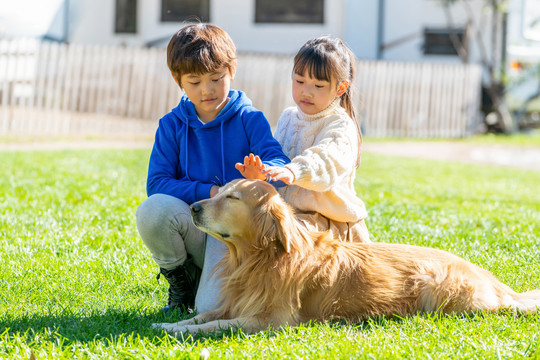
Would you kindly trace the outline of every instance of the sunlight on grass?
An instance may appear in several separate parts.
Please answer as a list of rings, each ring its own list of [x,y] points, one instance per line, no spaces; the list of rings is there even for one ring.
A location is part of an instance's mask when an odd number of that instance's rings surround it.
[[[158,312],[166,300],[166,284],[155,280],[157,268],[137,233],[134,215],[136,208],[145,198],[145,180],[149,153],[145,150],[83,150],[77,151],[21,152],[0,152],[3,174],[0,178],[0,252],[0,358],[27,359],[31,352],[39,359],[147,359],[198,358],[203,348],[209,349],[210,358],[282,359],[287,358],[412,358],[416,359],[493,358],[540,358],[540,316],[526,317],[514,314],[480,314],[470,317],[420,315],[404,319],[374,319],[361,323],[305,324],[296,328],[283,328],[247,336],[240,331],[175,338],[150,328],[151,323],[177,320],[182,314],[165,315]],[[374,240],[430,246],[451,251],[488,269],[514,289],[521,291],[540,288],[540,258],[540,172],[485,166],[396,158],[365,154],[357,178],[357,190],[366,203],[370,214],[367,223]]]

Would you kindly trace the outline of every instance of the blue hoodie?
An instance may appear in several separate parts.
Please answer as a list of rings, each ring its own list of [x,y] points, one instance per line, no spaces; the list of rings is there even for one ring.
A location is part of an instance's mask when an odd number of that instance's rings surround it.
[[[250,153],[260,156],[264,164],[274,166],[282,166],[290,161],[282,151],[280,144],[273,138],[270,126],[262,112],[253,107],[250,99],[242,91],[232,90],[228,93],[230,99],[215,119],[205,124],[199,120],[193,103],[184,95],[181,99],[179,105],[161,119],[156,133],[154,146],[150,157],[147,184],[147,196],[158,193],[167,194],[178,198],[189,204],[209,197],[211,185],[222,186],[228,182],[242,176],[235,166],[237,162],[243,163],[244,157]]]

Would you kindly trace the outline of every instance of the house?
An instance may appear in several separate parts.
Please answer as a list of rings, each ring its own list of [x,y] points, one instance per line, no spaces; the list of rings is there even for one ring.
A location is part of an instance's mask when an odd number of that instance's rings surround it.
[[[0,39],[18,36],[32,36],[64,43],[88,45],[106,45],[111,49],[162,48],[166,45],[171,35],[185,24],[196,22],[209,22],[219,25],[230,34],[243,58],[250,57],[259,66],[256,76],[237,74],[236,82],[246,89],[251,85],[241,82],[255,78],[263,90],[261,77],[269,77],[274,83],[289,79],[290,69],[274,65],[281,61],[276,59],[272,66],[262,67],[269,54],[282,54],[289,58],[308,39],[323,35],[331,35],[343,38],[363,64],[357,71],[358,86],[364,94],[372,94],[376,88],[380,90],[372,104],[366,108],[365,115],[373,124],[366,123],[373,132],[380,119],[389,122],[388,129],[395,130],[396,126],[392,119],[403,119],[407,129],[418,129],[428,123],[428,119],[435,118],[442,124],[451,123],[457,116],[436,114],[426,115],[432,110],[418,111],[419,107],[442,108],[431,104],[434,96],[439,103],[448,97],[449,93],[460,95],[467,105],[457,106],[455,102],[450,106],[463,113],[464,125],[451,136],[460,136],[476,126],[481,115],[477,114],[478,96],[482,87],[491,99],[491,104],[486,102],[485,114],[496,104],[500,104],[501,94],[490,90],[501,88],[499,70],[504,68],[506,53],[506,16],[494,6],[502,1],[471,0],[190,0],[18,0],[0,8]],[[263,91],[250,91],[256,104],[273,117],[284,105]],[[457,67],[465,62],[477,69],[468,68],[459,77],[445,65]],[[390,115],[383,111],[376,114],[369,109],[389,108],[382,104],[382,97],[395,113]],[[534,10],[539,0],[510,0],[512,4],[531,4]],[[406,116],[401,107],[411,107],[411,114]],[[441,92],[434,92],[429,86],[440,86]],[[388,60],[374,65],[372,60]],[[401,98],[412,94],[415,100]],[[471,94],[466,95],[463,88],[471,90]],[[501,117],[497,117],[494,125],[501,121]],[[372,65],[381,67],[374,72]],[[268,110],[270,105],[279,109]]]
[[[293,54],[307,39],[323,35],[332,35],[340,37],[348,43],[358,58],[402,61],[459,63],[460,59],[452,45],[450,34],[454,34],[464,43],[468,53],[465,60],[472,62],[481,62],[476,34],[482,34],[487,53],[500,47],[503,39],[502,27],[494,28],[491,23],[490,9],[485,0],[456,1],[446,12],[442,1],[430,0],[254,0],[25,0],[20,0],[9,6],[0,8],[0,37],[21,34],[14,30],[13,18],[17,19],[20,28],[35,31],[33,35],[72,43],[132,46],[165,46],[172,33],[185,23],[201,20],[215,23],[229,32],[240,52]],[[12,12],[18,8],[25,12],[19,18],[8,13],[11,6]],[[34,29],[37,21],[49,23],[48,28]],[[34,9],[30,14],[28,8]]]

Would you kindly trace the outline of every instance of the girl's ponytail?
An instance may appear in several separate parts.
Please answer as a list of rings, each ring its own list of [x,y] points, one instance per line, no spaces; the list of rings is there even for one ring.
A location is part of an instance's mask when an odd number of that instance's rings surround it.
[[[348,77],[349,85],[347,89],[341,96],[340,104],[345,110],[354,122],[357,128],[357,130],[359,145],[358,157],[357,158],[356,167],[359,167],[361,159],[361,146],[363,142],[361,129],[357,118],[353,100],[354,90],[353,82],[355,74],[355,65],[356,59],[353,53],[344,43],[340,41],[341,45],[349,64],[348,69]]]

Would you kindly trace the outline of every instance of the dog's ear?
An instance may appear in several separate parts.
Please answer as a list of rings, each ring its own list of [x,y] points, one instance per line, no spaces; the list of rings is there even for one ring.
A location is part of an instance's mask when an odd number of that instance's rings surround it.
[[[295,248],[299,247],[301,243],[300,235],[294,216],[294,214],[288,205],[277,195],[270,198],[266,204],[266,211],[268,219],[272,224],[271,228],[273,229],[272,238],[279,241],[282,245],[285,251],[289,253]]]
[[[268,204],[264,204],[266,205],[260,207],[258,212],[255,218],[255,225],[256,233],[255,237],[258,243],[257,245],[263,248],[268,248],[277,236],[277,230],[274,219],[271,215]]]

